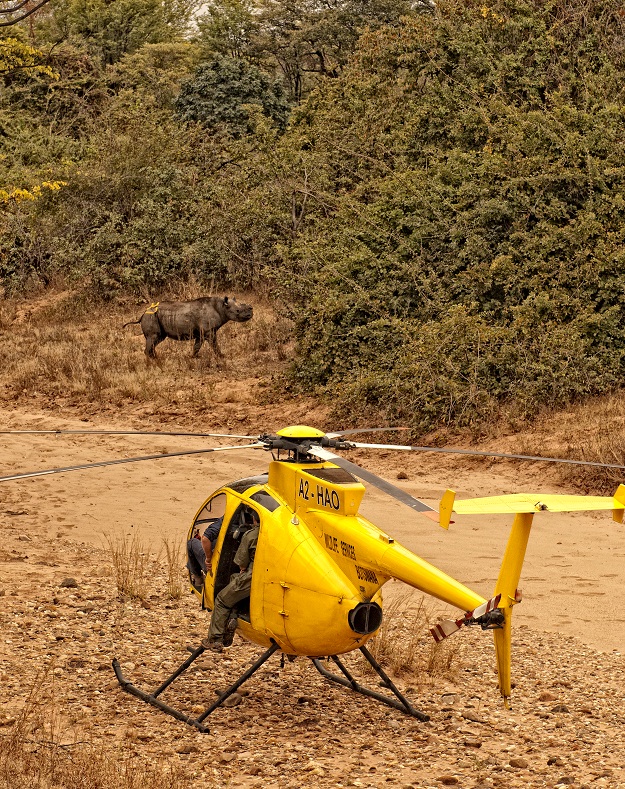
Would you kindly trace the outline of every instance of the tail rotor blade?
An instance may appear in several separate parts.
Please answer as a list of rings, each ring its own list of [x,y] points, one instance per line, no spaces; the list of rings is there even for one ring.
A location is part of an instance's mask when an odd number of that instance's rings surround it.
[[[439,643],[454,633],[460,630],[464,623],[464,619],[463,618],[456,620],[449,619],[443,620],[429,630],[436,643]]]
[[[488,621],[487,615],[491,614],[499,605],[501,598],[501,594],[499,594],[477,607],[472,611],[467,611],[463,617],[456,620],[448,619],[442,620],[429,630],[436,643],[439,643],[462,628],[461,626],[479,624],[484,629],[503,629],[501,624],[498,620],[494,628],[493,623]]]

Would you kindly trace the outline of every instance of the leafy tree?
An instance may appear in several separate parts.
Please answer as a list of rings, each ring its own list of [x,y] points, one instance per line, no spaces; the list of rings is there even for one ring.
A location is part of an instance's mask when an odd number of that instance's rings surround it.
[[[3,2],[0,6],[0,27],[12,26],[17,24],[32,15],[49,2],[49,0],[38,0],[38,2],[32,3],[21,0],[14,0],[14,2]]]
[[[290,98],[298,103],[314,86],[320,77],[336,77],[345,65],[360,35],[365,29],[398,24],[401,16],[431,8],[428,2],[415,3],[408,0],[278,0],[215,0],[199,22],[200,42],[209,55],[228,55],[242,58],[261,66],[270,73],[280,73],[288,89]]]
[[[41,23],[39,33],[50,40],[69,40],[81,44],[106,64],[116,63],[126,54],[135,52],[148,43],[169,43],[180,40],[186,32],[198,3],[193,0],[106,0],[55,0],[52,18]]]
[[[139,98],[143,101],[164,109],[172,109],[180,90],[181,83],[196,69],[200,53],[195,45],[186,42],[146,44],[134,53],[124,55],[121,59],[108,70],[106,76],[108,85],[116,92],[125,91],[129,94],[129,100],[136,102]]]
[[[289,111],[289,106],[283,94],[281,84],[245,61],[222,58],[199,66],[193,79],[184,84],[176,101],[176,109],[183,121],[199,121],[208,129],[216,130],[223,129],[234,135],[239,135],[251,131],[249,105],[258,105],[265,116],[275,122],[278,127],[284,127]]]
[[[257,45],[282,71],[294,98],[299,102],[303,94],[315,83],[310,81],[310,76],[325,76],[336,77],[344,67],[361,33],[367,28],[374,29],[384,26],[397,24],[401,16],[413,12],[413,4],[408,0],[293,0],[285,3],[281,0],[260,0],[261,27]]]
[[[252,0],[215,0],[209,4],[206,12],[198,20],[199,40],[203,49],[204,59],[209,60],[217,56],[238,59],[251,57],[253,46],[252,42],[259,29],[259,21]]]

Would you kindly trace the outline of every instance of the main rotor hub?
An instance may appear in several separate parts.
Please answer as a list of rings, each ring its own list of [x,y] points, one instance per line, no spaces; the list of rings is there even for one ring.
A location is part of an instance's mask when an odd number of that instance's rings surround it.
[[[284,428],[276,432],[276,435],[283,438],[287,438],[295,442],[308,439],[317,443],[319,439],[324,438],[326,434],[322,431],[318,429],[303,425],[297,425]]]
[[[313,446],[336,449],[348,449],[352,447],[351,443],[335,438],[328,438],[324,432],[318,429],[303,425],[296,425],[280,429],[276,434],[262,435],[259,440],[264,444],[266,449],[279,451],[284,450],[290,453],[292,459],[298,462],[309,462],[318,463],[323,461],[308,451]]]

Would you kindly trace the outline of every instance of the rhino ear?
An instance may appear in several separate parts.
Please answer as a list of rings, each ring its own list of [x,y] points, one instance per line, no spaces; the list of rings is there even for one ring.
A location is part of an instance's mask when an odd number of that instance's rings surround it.
[[[229,300],[229,298],[227,295],[223,300],[224,305],[227,305]]]

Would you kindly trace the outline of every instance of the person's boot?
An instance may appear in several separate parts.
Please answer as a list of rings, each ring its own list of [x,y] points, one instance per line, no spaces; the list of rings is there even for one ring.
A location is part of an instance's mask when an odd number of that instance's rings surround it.
[[[238,622],[236,615],[232,614],[228,620],[226,625],[225,632],[223,638],[223,645],[227,647],[233,643],[235,633],[237,628]]]
[[[201,641],[201,644],[205,649],[210,650],[217,652],[223,651],[224,646],[223,642],[219,639],[210,639],[206,638]]]

